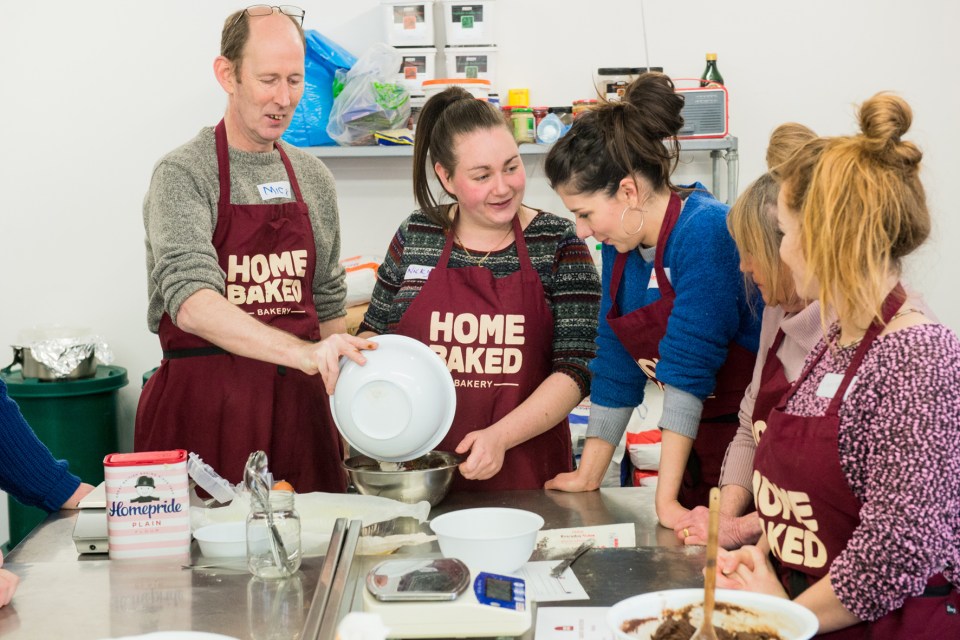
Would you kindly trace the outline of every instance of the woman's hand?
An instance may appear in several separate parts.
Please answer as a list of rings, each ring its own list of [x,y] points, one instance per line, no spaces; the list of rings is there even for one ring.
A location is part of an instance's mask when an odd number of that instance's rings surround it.
[[[771,595],[788,599],[789,597],[782,585],[767,555],[759,547],[748,545],[734,551],[719,551],[717,561],[717,588],[736,589]]]
[[[0,568],[0,607],[6,606],[11,600],[16,590],[19,580],[18,576],[5,569]],[[2,567],[3,561],[2,555],[0,555],[0,567]]]
[[[75,491],[67,501],[61,505],[61,509],[78,509],[80,501],[90,493],[95,488],[91,485],[86,483],[81,483]]]
[[[456,453],[463,455],[469,451],[469,455],[465,461],[459,465],[460,472],[463,477],[470,480],[484,480],[492,477],[498,473],[502,467],[505,455],[506,448],[495,430],[491,428],[475,431],[467,434],[455,449]]]
[[[366,339],[360,338],[344,333],[339,333],[331,335],[317,343],[310,343],[304,347],[299,358],[301,370],[310,375],[319,373],[323,379],[327,393],[333,395],[339,375],[339,357],[344,356],[361,365],[366,364],[366,358],[361,354],[361,350],[371,350],[377,348],[377,343]]]
[[[567,492],[584,492],[597,490],[600,486],[600,483],[578,469],[572,472],[561,473],[545,483],[544,488],[549,489]]]
[[[676,524],[690,512],[680,504],[678,500],[674,499],[672,500],[657,500],[656,505],[656,512],[661,526],[670,529],[675,528]]]
[[[725,549],[735,549],[747,544],[756,544],[760,532],[756,514],[755,512],[742,517],[734,517],[720,513],[719,532],[719,546]],[[702,506],[698,506],[689,511],[675,523],[673,529],[679,540],[688,545],[705,545],[707,540],[707,532],[709,517],[709,508]]]

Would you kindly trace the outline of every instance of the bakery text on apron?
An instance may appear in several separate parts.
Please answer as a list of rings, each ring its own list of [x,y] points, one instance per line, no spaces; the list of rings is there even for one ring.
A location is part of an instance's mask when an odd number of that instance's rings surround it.
[[[519,271],[497,279],[491,271],[481,266],[450,268],[448,264],[455,234],[451,229],[438,262],[397,326],[396,333],[417,339],[431,347],[447,364],[456,384],[457,405],[453,425],[436,450],[452,452],[468,433],[487,428],[525,401],[552,372],[553,332],[553,315],[546,301],[543,285],[529,257],[519,217],[514,216],[513,226]],[[502,468],[495,476],[486,480],[466,480],[457,473],[453,487],[455,491],[485,491],[527,489],[541,489],[547,480],[572,469],[572,445],[568,421],[561,422],[548,430],[506,451]]]
[[[164,355],[161,365],[145,384],[137,410],[134,447],[136,451],[163,450],[183,448],[195,453],[231,483],[241,483],[244,464],[252,450],[266,451],[274,478],[287,480],[300,492],[343,492],[347,486],[341,466],[342,445],[330,413],[329,399],[320,375],[308,376],[301,371],[231,354],[199,337],[181,330],[164,313],[158,331]],[[222,120],[215,129],[220,188],[216,227],[212,241],[221,268],[226,274],[227,299],[260,321],[309,341],[320,340],[319,325],[312,294],[316,249],[307,206],[302,197],[293,167],[280,144],[275,145],[287,172],[295,202],[241,205],[230,203],[230,167],[225,125]]]

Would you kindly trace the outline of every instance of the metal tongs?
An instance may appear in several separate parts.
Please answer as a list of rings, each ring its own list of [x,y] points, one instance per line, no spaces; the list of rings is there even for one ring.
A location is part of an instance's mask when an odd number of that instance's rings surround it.
[[[270,489],[267,479],[267,457],[264,451],[254,451],[249,457],[244,470],[244,484],[250,490],[252,498],[266,514],[268,527],[270,534],[269,538],[271,549],[276,565],[285,577],[292,575],[288,556],[280,534],[273,521],[273,515],[270,505]]]
[[[574,553],[556,565],[551,571],[551,576],[555,578],[560,578],[564,571],[570,567],[577,559],[594,546],[595,541],[592,539],[584,542],[576,549]]]

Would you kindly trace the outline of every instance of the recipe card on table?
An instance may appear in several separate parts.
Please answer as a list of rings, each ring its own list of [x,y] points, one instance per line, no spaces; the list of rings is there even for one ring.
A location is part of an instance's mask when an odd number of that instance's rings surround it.
[[[631,548],[636,546],[635,524],[631,523],[555,529],[540,531],[537,538],[537,549],[546,549],[576,547],[589,540],[594,541],[594,548]]]

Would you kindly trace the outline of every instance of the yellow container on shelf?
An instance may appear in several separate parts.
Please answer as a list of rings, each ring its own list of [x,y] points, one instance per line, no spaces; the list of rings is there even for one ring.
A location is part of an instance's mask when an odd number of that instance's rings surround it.
[[[511,106],[528,107],[530,104],[530,93],[528,88],[517,88],[508,90],[508,97],[507,104]]]

